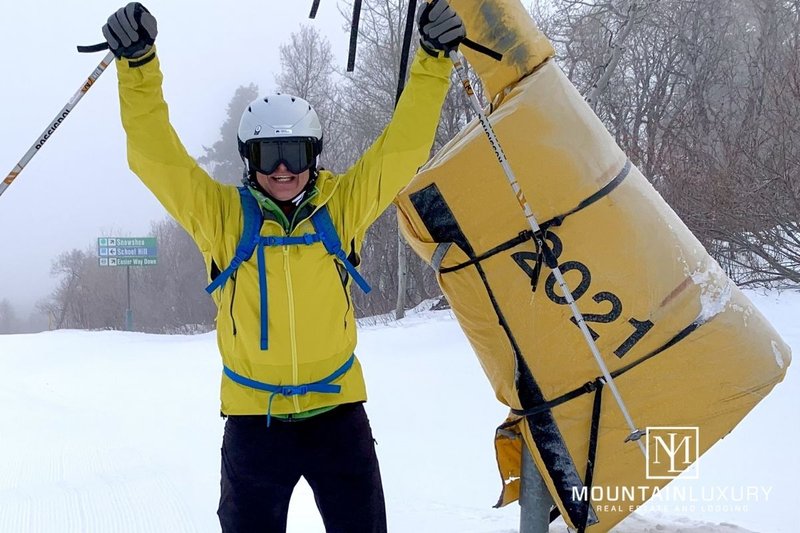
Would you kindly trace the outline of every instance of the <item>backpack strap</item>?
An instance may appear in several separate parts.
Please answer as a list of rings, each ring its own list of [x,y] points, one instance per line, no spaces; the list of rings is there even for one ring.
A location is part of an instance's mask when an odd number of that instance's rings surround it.
[[[365,294],[370,292],[371,288],[367,282],[358,272],[355,267],[348,259],[342,248],[340,239],[331,219],[327,206],[324,205],[312,215],[311,220],[316,231],[329,254],[335,256],[340,262]]]
[[[336,394],[341,392],[341,385],[333,383],[349,371],[353,365],[355,360],[355,354],[352,354],[338,369],[323,379],[310,383],[298,385],[278,385],[260,382],[239,374],[235,372],[227,366],[223,367],[225,375],[230,379],[239,385],[253,389],[271,393],[269,397],[267,411],[267,425],[269,428],[271,417],[271,407],[274,396],[279,395],[287,397],[311,393]]]
[[[238,187],[244,220],[242,235],[236,249],[234,257],[228,267],[212,280],[205,290],[210,294],[218,288],[222,287],[243,262],[247,261],[252,255],[259,241],[260,228],[263,221],[262,210],[246,186]]]

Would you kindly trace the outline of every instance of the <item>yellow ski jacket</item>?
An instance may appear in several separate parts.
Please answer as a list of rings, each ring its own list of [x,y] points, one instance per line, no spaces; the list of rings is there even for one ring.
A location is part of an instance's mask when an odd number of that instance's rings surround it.
[[[260,350],[260,299],[256,252],[215,295],[217,309],[217,338],[223,364],[236,373],[257,381],[281,386],[312,383],[333,374],[353,354],[356,344],[356,327],[349,280],[344,285],[336,262],[320,242],[309,246],[284,246],[265,250],[267,276],[269,349]],[[222,270],[231,262],[243,230],[241,202],[236,187],[215,182],[187,152],[171,126],[161,87],[163,78],[157,57],[143,65],[132,69],[126,60],[117,60],[122,124],[127,133],[128,164],[170,213],[195,240],[210,272],[212,262]],[[380,215],[428,158],[443,102],[449,86],[450,61],[419,51],[412,64],[410,78],[388,127],[353,167],[340,176],[321,170],[317,183],[318,194],[312,202],[316,208],[326,204],[346,252],[352,246],[357,253],[369,225]],[[272,415],[290,414],[343,403],[366,400],[366,388],[358,361],[335,383],[342,386],[339,394],[311,393],[286,397],[276,394],[270,408]],[[221,411],[227,415],[266,414],[270,393],[241,386],[223,375],[221,387]],[[286,232],[278,221],[266,219],[261,228],[261,236],[283,236]],[[305,219],[295,225],[291,235],[315,233],[307,212]]]

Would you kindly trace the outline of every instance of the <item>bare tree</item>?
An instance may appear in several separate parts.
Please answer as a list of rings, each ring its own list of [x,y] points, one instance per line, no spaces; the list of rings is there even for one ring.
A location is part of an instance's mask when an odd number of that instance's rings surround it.
[[[10,302],[7,298],[0,300],[0,334],[7,334],[19,332],[20,326],[20,322]]]
[[[725,182],[732,194],[724,209],[717,212],[716,223],[707,230],[713,237],[723,263],[739,283],[800,285],[800,111],[800,68],[798,64],[799,2],[777,2],[769,0],[748,1],[750,30],[741,51],[743,61],[738,70],[731,74],[731,85],[736,87],[731,113],[725,117],[725,144],[730,147],[715,163],[715,168],[725,176]]]
[[[338,91],[335,78],[336,74],[336,65],[329,41],[313,26],[303,25],[298,32],[292,33],[288,43],[280,45],[281,71],[274,77],[279,90],[306,99],[315,109],[323,126],[324,148],[320,161],[323,167],[328,168],[336,172],[341,172],[347,167],[349,160],[341,129],[343,125],[342,121],[336,119],[336,102]]]
[[[227,116],[220,129],[220,138],[210,147],[203,147],[204,154],[197,159],[217,181],[229,184],[238,184],[242,181],[243,163],[238,150],[238,129],[240,118],[247,105],[258,97],[258,87],[254,84],[250,84],[238,87],[227,107]]]
[[[133,281],[133,290],[136,296],[136,330],[163,333],[208,331],[213,328],[216,310],[211,297],[203,290],[208,283],[206,265],[196,245],[187,232],[171,218],[166,218],[161,221],[152,223],[150,235],[156,237],[158,244],[158,265],[138,268]]]
[[[95,250],[72,250],[61,254],[53,263],[51,273],[60,278],[57,287],[48,299],[38,304],[38,310],[51,318],[50,328],[107,329],[123,329],[125,325],[125,311],[127,307],[127,275],[126,268],[130,268],[132,308],[134,312],[134,329],[147,332],[164,333],[208,331],[213,327],[215,309],[210,297],[203,290],[207,282],[206,268],[202,256],[187,233],[171,218],[152,224],[151,236],[156,237],[158,244],[158,262],[156,266],[129,267],[100,266]]]
[[[798,214],[797,113],[800,103],[796,90],[797,66],[798,1],[742,0],[583,1],[559,0],[552,8],[539,3],[534,11],[545,19],[542,26],[556,42],[561,64],[577,87],[587,95],[596,111],[622,147],[700,239],[739,282],[762,283],[780,280],[798,282]],[[616,46],[624,35],[624,46]]]
[[[73,250],[61,254],[54,262],[51,268],[51,275],[63,277],[54,292],[50,301],[42,304],[42,308],[53,317],[53,328],[71,327],[75,322],[72,318],[72,314],[81,314],[75,312],[79,306],[77,302],[77,294],[81,289],[81,281],[85,259],[85,254],[79,250]]]

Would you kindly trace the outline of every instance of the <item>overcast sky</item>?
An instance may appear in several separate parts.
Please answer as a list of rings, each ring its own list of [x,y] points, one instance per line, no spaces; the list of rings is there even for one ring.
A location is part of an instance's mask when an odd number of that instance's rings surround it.
[[[119,118],[115,68],[108,69],[17,179],[0,198],[0,299],[8,298],[24,318],[36,302],[50,294],[57,281],[49,274],[52,259],[66,250],[96,248],[96,237],[121,234],[135,237],[147,235],[151,221],[163,219],[167,214],[127,167],[124,136]],[[307,19],[312,0],[237,0],[233,2],[202,0],[150,0],[144,3],[157,18],[159,54],[165,77],[164,89],[173,125],[190,153],[196,156],[217,140],[228,102],[238,86],[255,82],[263,94],[275,90],[274,75],[279,69],[278,46],[303,24],[314,24],[330,40],[339,66],[346,63],[348,35],[334,0],[322,0],[316,20]],[[102,42],[101,25],[124,2],[111,0],[84,0],[80,2],[18,1],[3,0],[0,21],[0,70],[3,76],[0,106],[0,179],[4,178],[102,59],[103,53],[77,54],[75,45]]]

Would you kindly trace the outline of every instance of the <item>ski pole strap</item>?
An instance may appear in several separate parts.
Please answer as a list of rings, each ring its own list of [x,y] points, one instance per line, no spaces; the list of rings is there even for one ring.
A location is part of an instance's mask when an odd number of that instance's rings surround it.
[[[102,51],[109,49],[109,46],[107,42],[103,42],[93,45],[78,45],[76,50],[80,53],[94,53]]]
[[[497,61],[501,61],[503,57],[502,54],[470,39],[465,37],[462,41],[461,44],[479,53],[486,55],[491,58]]]
[[[267,426],[270,426],[271,416],[271,407],[273,399],[277,394],[286,397],[301,396],[311,392],[326,394],[336,394],[341,392],[341,385],[334,384],[332,383],[348,372],[353,365],[355,360],[355,354],[351,354],[351,356],[336,370],[325,378],[311,383],[298,385],[275,385],[254,380],[238,374],[228,367],[224,366],[224,373],[229,379],[242,386],[270,393],[267,412]]]
[[[106,50],[110,48],[107,42],[104,42],[93,45],[78,45],[76,50],[80,53],[93,53]],[[155,57],[155,52],[145,56],[140,59],[134,59],[126,58],[128,61],[128,66],[131,68],[138,68],[152,61]]]
[[[551,269],[557,268],[558,262],[556,255],[553,251],[552,247],[548,244],[546,236],[547,229],[546,228],[534,233],[534,237],[540,250],[539,257],[537,264],[537,270],[536,277],[538,280],[538,275],[541,271],[542,260]],[[535,292],[535,284],[533,288]]]

